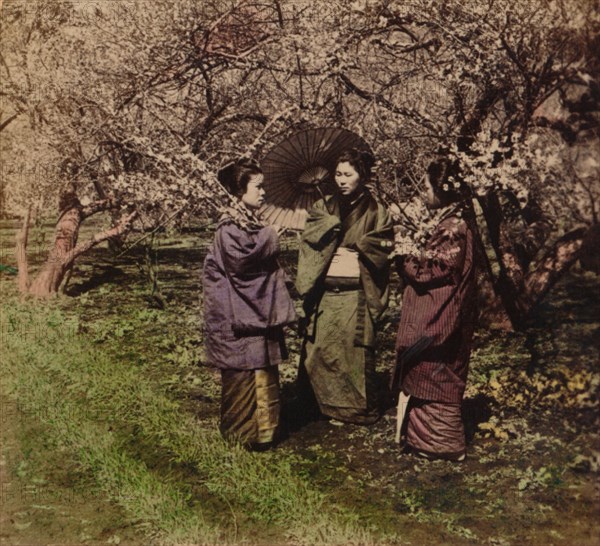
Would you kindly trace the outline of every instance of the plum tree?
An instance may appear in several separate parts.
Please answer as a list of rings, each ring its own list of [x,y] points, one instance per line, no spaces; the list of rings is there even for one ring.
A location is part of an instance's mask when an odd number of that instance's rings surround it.
[[[76,257],[77,225],[92,211],[109,210],[111,223],[95,242],[124,233],[133,225],[150,230],[168,220],[177,224],[196,214],[210,214],[233,204],[213,174],[226,161],[241,154],[259,157],[275,141],[298,129],[337,124],[357,132],[368,140],[379,160],[373,189],[397,214],[399,238],[416,252],[433,225],[418,190],[424,176],[440,187],[461,184],[477,216],[489,309],[500,310],[496,320],[511,328],[524,325],[532,308],[581,254],[585,237],[598,218],[598,162],[593,153],[598,141],[600,18],[593,1],[537,0],[520,3],[504,0],[431,2],[382,0],[342,1],[255,0],[198,2],[157,0],[152,6],[132,0],[90,5],[80,2],[48,8],[45,3],[8,1],[2,16],[3,113],[0,122],[3,152],[16,159],[3,173],[3,204],[24,217],[32,207],[34,216],[62,203],[75,206],[58,214],[74,228],[60,256]],[[63,264],[50,283],[32,282],[38,295],[55,293],[69,265]],[[44,175],[23,176],[39,167],[42,158]],[[64,162],[75,167],[65,176]]]

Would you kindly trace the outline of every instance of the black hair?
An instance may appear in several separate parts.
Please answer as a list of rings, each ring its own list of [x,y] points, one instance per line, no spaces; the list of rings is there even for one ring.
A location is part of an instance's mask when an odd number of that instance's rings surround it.
[[[444,162],[434,162],[428,166],[428,178],[433,190],[435,196],[439,202],[438,207],[444,207],[462,200],[465,194],[466,189],[464,184],[460,179],[457,166],[454,164],[447,164]]]
[[[218,171],[217,176],[219,181],[227,190],[231,194],[237,197],[241,197],[246,192],[248,183],[253,175],[262,174],[263,172],[259,165],[255,160],[247,158],[241,158],[236,161],[229,163]]]
[[[339,163],[348,162],[358,173],[360,177],[360,182],[364,184],[370,179],[372,170],[375,163],[375,158],[370,152],[353,148],[346,150],[339,155],[336,164],[336,168]]]

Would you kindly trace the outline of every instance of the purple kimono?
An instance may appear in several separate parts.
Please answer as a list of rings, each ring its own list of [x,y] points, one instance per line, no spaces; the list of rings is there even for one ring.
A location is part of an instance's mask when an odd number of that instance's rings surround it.
[[[285,351],[282,327],[294,321],[296,317],[293,303],[285,284],[285,274],[277,262],[279,247],[277,232],[271,227],[242,227],[230,218],[225,218],[218,226],[214,242],[205,259],[203,275],[206,350],[209,364],[222,369],[253,370],[279,364]]]

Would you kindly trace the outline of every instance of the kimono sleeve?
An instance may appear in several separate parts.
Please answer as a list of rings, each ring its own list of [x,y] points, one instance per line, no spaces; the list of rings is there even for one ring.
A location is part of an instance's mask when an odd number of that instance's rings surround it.
[[[358,240],[354,246],[361,256],[369,265],[377,270],[381,269],[389,265],[389,255],[393,247],[393,237],[394,237],[392,220],[388,211],[383,206],[378,206],[377,219],[376,224],[373,230],[366,233]]]
[[[310,211],[305,226],[302,237],[302,242],[308,244],[314,248],[323,248],[332,242],[339,231],[341,226],[341,222],[339,217],[328,212],[325,203],[321,200],[316,202]]]
[[[424,253],[420,256],[409,255],[404,259],[403,268],[404,276],[409,283],[426,289],[451,284],[456,284],[460,278],[465,260],[467,226],[465,221],[456,218],[441,223],[435,231]]]
[[[299,294],[304,297],[315,288],[332,258],[337,246],[339,231],[342,225],[339,217],[329,214],[324,203],[320,200],[312,208],[306,223],[299,250],[299,256],[296,283],[296,288]]]
[[[219,228],[216,235],[225,270],[238,276],[252,271],[264,261],[276,256],[279,251],[279,242],[276,230],[270,226],[265,227],[254,233],[249,233],[243,230],[233,223],[227,223]]]

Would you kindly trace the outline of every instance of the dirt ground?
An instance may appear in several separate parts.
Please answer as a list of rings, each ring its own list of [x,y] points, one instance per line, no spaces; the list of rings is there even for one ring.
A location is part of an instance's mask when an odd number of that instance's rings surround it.
[[[381,420],[372,426],[336,425],[322,418],[310,419],[296,404],[295,380],[300,342],[289,332],[290,361],[280,367],[289,433],[276,448],[293,461],[298,471],[336,503],[355,511],[364,527],[400,536],[398,544],[427,545],[458,545],[462,544],[600,546],[600,484],[598,480],[600,453],[598,400],[600,339],[600,279],[577,270],[564,279],[540,307],[526,335],[479,331],[476,338],[464,410],[469,452],[465,463],[423,460],[403,453],[394,441],[395,409],[388,404]],[[62,305],[76,309],[90,332],[104,319],[103,343],[115,343],[115,353],[137,351],[157,361],[157,380],[201,420],[214,418],[219,412],[219,376],[194,363],[176,364],[164,359],[164,346],[154,349],[147,339],[157,336],[201,352],[201,330],[193,324],[198,309],[199,277],[206,242],[179,240],[164,246],[158,253],[164,310],[174,325],[167,331],[139,331],[133,326],[118,338],[111,337],[111,322],[131,315],[132,310],[161,305],[148,288],[142,270],[124,258],[113,264],[107,249],[98,249],[80,261]],[[95,491],[90,477],[78,472],[68,455],[49,451],[40,455],[35,439],[35,424],[22,417],[12,401],[3,397],[1,478],[2,490],[0,544],[143,544],[143,522],[131,521],[122,510]],[[382,386],[386,384],[393,355],[393,339],[399,313],[399,298],[395,298],[380,336],[378,372]],[[281,544],[268,538],[268,530],[256,530],[257,540],[263,544]],[[295,256],[292,243],[282,261],[291,263]],[[187,469],[189,483],[201,482],[200,477]],[[187,331],[181,331],[182,317],[191,325]]]
[[[290,437],[284,447],[320,463],[313,479],[324,481],[334,492],[332,497],[342,504],[349,503],[364,509],[366,523],[375,523],[379,528],[401,529],[402,536],[411,544],[510,544],[548,545],[553,544],[600,545],[597,517],[600,513],[599,483],[590,483],[585,471],[568,470],[568,453],[541,438],[536,449],[524,455],[522,447],[517,441],[500,447],[495,439],[480,439],[471,444],[467,460],[461,464],[440,461],[430,462],[402,452],[392,440],[396,420],[388,412],[382,420],[370,429],[348,425],[336,426],[324,421],[307,426]],[[519,483],[529,468],[540,468],[550,465],[561,470],[552,485],[540,487],[533,483],[519,491]],[[536,435],[546,439],[555,437],[554,422],[544,420],[536,423]],[[567,444],[576,436],[569,435],[560,440]]]
[[[360,506],[366,523],[385,529],[399,529],[407,543],[422,545],[454,544],[553,545],[600,545],[600,482],[597,475],[600,468],[600,418],[597,405],[598,379],[592,380],[587,391],[578,389],[570,377],[585,367],[597,379],[600,349],[600,294],[595,277],[575,273],[559,285],[537,312],[527,336],[480,331],[476,337],[463,413],[469,447],[466,462],[428,461],[403,452],[394,441],[395,407],[388,407],[382,419],[373,426],[335,425],[325,420],[294,425],[282,447],[315,461],[313,480],[329,488],[337,502]],[[380,383],[387,384],[389,367],[384,360],[392,358],[390,337],[380,345]],[[293,406],[294,384],[289,382],[287,396]],[[560,375],[561,366],[568,370]]]

